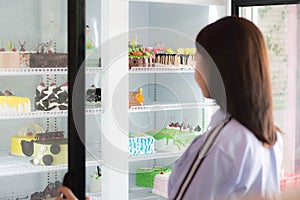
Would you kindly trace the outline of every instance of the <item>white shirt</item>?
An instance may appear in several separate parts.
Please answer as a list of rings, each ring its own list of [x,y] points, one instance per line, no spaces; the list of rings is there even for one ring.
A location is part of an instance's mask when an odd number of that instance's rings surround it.
[[[260,141],[255,136],[252,132],[233,118],[227,124],[221,131],[214,145],[207,156],[204,160],[195,174],[183,198],[189,200],[199,199],[203,200],[236,199],[253,199],[257,200],[262,199],[276,199],[280,191],[280,179],[279,175],[282,159],[282,136],[277,132],[278,139],[276,143],[273,147],[269,148],[264,147]],[[195,139],[185,152],[175,163],[169,182],[168,191],[169,199],[174,199],[175,194],[180,186],[195,157],[203,143],[206,136],[216,126],[224,120],[225,113],[219,109],[212,117],[208,130],[201,136]]]

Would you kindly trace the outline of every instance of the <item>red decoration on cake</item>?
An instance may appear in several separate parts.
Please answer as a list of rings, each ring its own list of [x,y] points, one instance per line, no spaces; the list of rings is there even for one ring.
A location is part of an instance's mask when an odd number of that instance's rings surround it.
[[[2,52],[6,51],[5,50],[5,48],[3,46],[3,40],[2,42],[2,46],[0,50]]]
[[[5,95],[8,96],[13,96],[13,93],[9,90],[5,90]]]
[[[129,64],[129,69],[131,69],[131,67],[148,66],[153,66],[154,64],[154,58],[155,60],[154,52],[149,49],[144,47],[141,45],[137,45],[137,43],[133,38],[128,48]]]

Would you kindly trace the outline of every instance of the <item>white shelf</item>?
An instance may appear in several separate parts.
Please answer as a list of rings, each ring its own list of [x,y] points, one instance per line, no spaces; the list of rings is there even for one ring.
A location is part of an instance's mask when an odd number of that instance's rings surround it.
[[[86,114],[89,115],[95,115],[103,113],[103,108],[86,108]]]
[[[68,71],[68,69],[66,68],[0,68],[0,76],[15,76],[34,75],[41,75],[58,74],[62,74],[66,75]],[[88,74],[99,73],[103,70],[102,69],[98,67],[87,67],[86,69],[86,73]]]
[[[63,170],[67,170],[69,165],[65,164],[61,165],[45,166],[35,165],[29,161],[33,159],[29,157],[26,157],[16,156],[10,155],[7,151],[5,151],[0,152],[0,177],[7,176],[19,175],[35,173],[54,171]],[[102,161],[95,158],[95,156],[88,154],[86,157],[86,165],[87,167],[94,166],[98,166],[102,164]]]
[[[194,73],[194,67],[188,66],[178,66],[180,67],[165,65],[158,65],[160,66],[148,67],[133,67],[128,71],[132,74],[149,73]]]
[[[226,1],[224,0],[130,0],[130,2],[141,2],[158,3],[171,3],[178,4],[195,5],[207,6],[214,5],[225,6]]]
[[[66,117],[68,113],[68,111],[67,110],[64,110],[60,111],[37,111],[21,113],[1,113],[0,116],[0,120],[13,119],[38,118],[42,118],[61,117]],[[87,115],[93,115],[100,114],[104,111],[103,110],[102,108],[90,108],[85,110]]]
[[[217,104],[213,102],[201,102],[197,103],[191,103],[173,104],[156,104],[152,105],[136,106],[131,106],[129,109],[129,113],[147,112],[160,111],[171,110],[190,109],[205,107],[212,106],[216,106]]]
[[[129,190],[129,199],[134,200],[165,200],[167,199],[163,197],[152,193],[152,189],[151,188],[147,188],[139,187],[135,186],[137,187],[131,188]]]
[[[138,155],[131,155],[129,156],[129,160],[130,162],[139,161],[148,160],[159,159],[166,158],[177,157],[181,156],[183,152],[157,152],[152,154]]]

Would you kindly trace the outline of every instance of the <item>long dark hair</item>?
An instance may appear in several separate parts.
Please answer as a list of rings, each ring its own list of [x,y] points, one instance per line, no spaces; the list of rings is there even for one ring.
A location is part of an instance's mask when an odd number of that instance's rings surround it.
[[[207,26],[198,33],[196,40],[197,52],[203,55],[208,54],[219,72],[224,85],[226,98],[223,98],[216,89],[214,77],[211,71],[203,75],[210,93],[210,97],[216,100],[223,110],[227,110],[232,116],[247,128],[252,131],[257,138],[264,144],[268,146],[272,146],[277,142],[277,137],[276,133],[278,129],[274,124],[273,116],[272,93],[271,83],[267,50],[263,35],[257,27],[251,22],[243,18],[235,17],[225,17]],[[211,68],[212,65],[206,65],[205,68]]]

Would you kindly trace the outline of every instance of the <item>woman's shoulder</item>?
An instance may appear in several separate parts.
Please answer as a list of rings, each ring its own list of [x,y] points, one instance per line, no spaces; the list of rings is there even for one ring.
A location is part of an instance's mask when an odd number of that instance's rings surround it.
[[[232,154],[236,154],[234,156],[237,154],[242,154],[242,153],[250,155],[252,157],[256,157],[256,155],[259,150],[263,151],[266,149],[263,145],[261,141],[257,138],[256,137],[253,132],[246,127],[237,120],[233,118],[228,123],[225,127],[224,127],[220,133],[220,137],[218,139],[218,145],[220,149],[226,153]],[[276,143],[271,149],[277,149],[279,152],[282,148],[282,138],[280,133],[277,133],[278,137],[277,136],[278,139]]]
[[[237,156],[234,154],[249,153],[255,153],[259,147],[263,144],[257,139],[253,133],[242,124],[238,121],[236,119],[232,118],[225,127],[221,130],[220,135],[217,142],[220,149],[222,151],[227,154],[231,154],[233,156]]]

